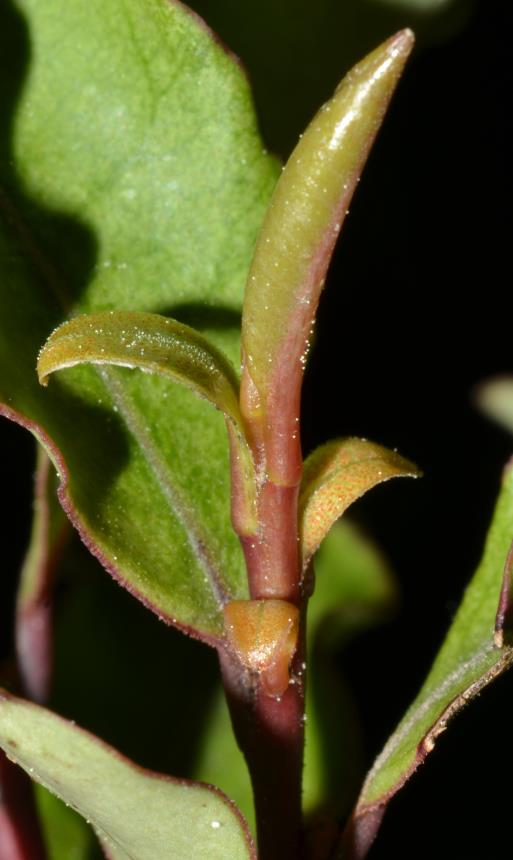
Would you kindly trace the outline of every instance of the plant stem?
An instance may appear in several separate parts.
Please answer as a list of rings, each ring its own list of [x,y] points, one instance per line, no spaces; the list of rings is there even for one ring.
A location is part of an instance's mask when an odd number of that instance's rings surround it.
[[[236,739],[246,759],[252,783],[257,824],[258,860],[296,860],[300,857],[302,829],[301,793],[304,735],[304,618],[301,623],[300,642],[291,669],[291,682],[283,695],[277,698],[266,695],[257,678],[246,671],[228,651],[220,652],[221,670]]]

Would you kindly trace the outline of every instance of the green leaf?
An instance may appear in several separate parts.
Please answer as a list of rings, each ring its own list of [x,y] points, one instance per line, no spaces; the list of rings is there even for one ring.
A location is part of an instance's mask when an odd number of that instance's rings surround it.
[[[332,97],[319,111],[305,132],[289,160],[276,187],[260,233],[247,282],[242,325],[243,370],[241,392],[241,409],[255,436],[256,446],[263,445],[267,471],[274,483],[285,486],[296,485],[300,466],[298,428],[301,382],[316,311],[331,255],[359,177],[413,43],[412,32],[403,30],[378,48],[348,73]]]
[[[222,417],[182,385],[116,368],[73,367],[45,391],[38,386],[34,369],[38,350],[53,329],[69,316],[115,309],[164,313],[200,330],[235,363],[239,360],[238,331],[243,286],[257,232],[276,177],[276,164],[264,151],[258,134],[248,84],[240,68],[196,17],[180,4],[164,0],[93,0],[79,2],[22,0],[19,12],[4,15],[10,35],[2,62],[12,55],[12,65],[4,69],[16,113],[11,149],[1,161],[0,242],[0,411],[29,428],[45,446],[60,473],[60,500],[84,540],[114,577],[165,620],[186,628],[207,641],[216,642],[222,631],[221,605],[227,597],[248,597],[242,550],[231,526],[228,446]],[[17,103],[14,97],[26,72],[21,57],[28,60],[25,16],[30,28],[30,72]]]
[[[493,379],[480,384],[477,388],[475,394],[478,405],[487,416],[495,421],[508,431],[513,433],[513,378],[504,376]]]
[[[11,759],[22,766],[37,781],[63,799],[90,821],[113,860],[152,860],[191,860],[209,858],[241,860],[256,857],[243,823],[233,805],[219,792],[208,786],[180,781],[138,768],[110,747],[71,723],[40,707],[2,693],[0,697],[0,743]]]
[[[437,737],[445,730],[449,720],[490,682],[513,663],[513,646],[504,643],[501,629],[495,630],[500,595],[511,591],[512,570],[509,554],[513,536],[513,469],[508,468],[504,474],[502,486],[481,562],[468,589],[444,643],[420,692],[380,754],[366,780],[346,836],[352,847],[343,857],[363,858],[377,830],[387,803],[434,748]]]
[[[373,487],[393,477],[418,477],[420,473],[416,466],[393,451],[363,439],[347,438],[328,442],[318,448],[305,460],[299,498],[299,517],[302,547],[303,566],[305,567],[335,522],[351,504]]]
[[[397,595],[395,584],[387,566],[372,544],[351,524],[342,521],[333,527],[315,557],[316,585],[308,610],[308,652],[310,656],[307,681],[305,765],[303,784],[303,803],[306,815],[310,815],[320,808],[330,808],[336,817],[347,810],[362,775],[363,759],[355,733],[354,703],[333,663],[333,653],[355,635],[382,620],[395,604]],[[251,786],[245,761],[235,741],[224,696],[220,690],[209,708],[208,719],[194,771],[194,778],[217,784],[234,800],[254,830],[254,813]],[[349,724],[349,731],[340,730]]]

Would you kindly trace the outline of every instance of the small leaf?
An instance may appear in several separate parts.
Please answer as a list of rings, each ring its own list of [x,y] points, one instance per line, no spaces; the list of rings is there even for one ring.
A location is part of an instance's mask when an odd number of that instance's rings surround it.
[[[383,44],[349,72],[332,97],[318,112],[292,154],[274,191],[257,244],[246,287],[242,326],[243,371],[241,391],[241,409],[254,435],[256,448],[263,445],[268,472],[272,481],[278,485],[291,486],[297,484],[301,462],[297,425],[301,384],[311,330],[330,258],[352,196],[372,144],[413,43],[412,31],[404,30]]]
[[[317,448],[305,461],[299,501],[299,518],[301,531],[303,566],[305,567],[334,523],[352,503],[373,487],[394,477],[417,477],[421,474],[416,466],[396,453],[369,441],[356,438],[347,438],[339,440],[333,440]]]
[[[37,370],[41,384],[47,385],[49,373],[79,364],[116,365],[169,377],[184,384],[219,408],[242,432],[238,402],[238,381],[232,366],[219,350],[209,343],[207,339],[190,327],[158,314],[130,311],[111,311],[80,316],[61,325],[52,334],[39,353]]]
[[[434,748],[437,737],[446,729],[448,721],[489,683],[513,664],[513,646],[497,647],[501,640],[496,631],[497,607],[500,595],[505,591],[504,579],[512,576],[510,551],[513,534],[513,470],[510,466],[504,474],[501,490],[488,535],[482,560],[466,592],[462,603],[442,647],[420,692],[378,757],[366,780],[351,821],[346,832],[341,857],[361,860],[366,854],[379,827],[387,804]]]
[[[494,378],[481,384],[477,387],[475,394],[477,402],[482,411],[490,418],[494,420],[507,430],[513,433],[513,377],[505,377]]]
[[[0,743],[10,758],[29,772],[32,777],[68,803],[90,821],[112,858],[139,860],[202,860],[206,857],[213,860],[255,860],[255,854],[242,819],[226,797],[214,788],[205,785],[172,779],[137,767],[106,744],[73,724],[40,707],[15,698],[4,692],[0,694]]]

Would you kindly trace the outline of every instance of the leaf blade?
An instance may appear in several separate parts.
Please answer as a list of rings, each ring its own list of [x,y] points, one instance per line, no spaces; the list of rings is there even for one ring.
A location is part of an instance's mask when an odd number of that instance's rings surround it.
[[[114,848],[114,856],[123,856],[123,850],[134,860],[152,860],[156,857],[185,860],[207,856],[220,859],[228,856],[242,860],[254,860],[255,856],[243,822],[227,799],[220,792],[207,786],[172,779],[137,767],[98,739],[47,710],[15,698],[4,692],[0,695],[0,735],[5,751],[36,779],[83,814]]]
[[[224,591],[242,600],[247,594],[242,554],[230,521],[229,465],[224,420],[192,394],[160,379],[126,379],[119,370],[100,374],[91,368],[74,368],[48,392],[38,392],[33,373],[38,346],[67,315],[115,308],[164,312],[201,327],[235,361],[238,356],[237,328],[244,279],[258,226],[277,171],[274,163],[262,150],[247,84],[239,68],[195,18],[179,4],[138,0],[44,5],[28,0],[22,6],[32,25],[33,62],[16,118],[13,151],[0,167],[2,187],[0,258],[2,264],[0,354],[0,411],[31,430],[45,446],[61,474],[60,499],[85,541],[112,574],[160,616],[212,642],[221,634],[221,616],[211,571]],[[80,34],[80,51],[67,38],[70,32]]]

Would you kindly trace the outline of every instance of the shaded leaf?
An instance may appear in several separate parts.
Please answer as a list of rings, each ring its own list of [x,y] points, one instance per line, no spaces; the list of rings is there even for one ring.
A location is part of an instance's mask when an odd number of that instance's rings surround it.
[[[348,438],[329,442],[316,449],[305,461],[299,499],[299,516],[304,568],[334,523],[351,504],[373,487],[393,477],[417,477],[421,474],[416,466],[395,452],[363,439]]]
[[[312,326],[330,258],[352,196],[372,144],[413,43],[412,32],[405,30],[388,40],[349,72],[332,97],[319,111],[305,132],[290,158],[276,187],[261,230],[247,281],[242,326],[243,371],[241,389],[241,409],[255,436],[256,446],[263,444],[267,471],[274,484],[289,486],[297,483],[301,460],[298,430],[300,390]]]
[[[223,418],[181,385],[115,368],[75,367],[43,392],[34,374],[37,351],[53,329],[70,315],[115,309],[165,313],[203,331],[234,362],[238,361],[238,327],[243,285],[256,235],[276,174],[276,165],[261,148],[248,86],[242,71],[198,19],[178,3],[161,0],[116,0],[47,4],[25,0],[9,22],[17,49],[13,92],[21,88],[22,57],[29,58],[25,14],[31,29],[30,73],[17,108],[11,147],[1,161],[0,242],[0,412],[28,427],[45,446],[60,473],[60,500],[83,538],[111,574],[163,618],[213,643],[222,632],[222,607],[227,595],[240,600],[248,596],[242,553],[230,520],[229,457]]]
[[[138,768],[114,750],[81,729],[44,709],[2,693],[0,697],[0,741],[8,756],[21,765],[37,781],[65,800],[91,822],[112,858],[129,858],[139,860],[210,858],[255,858],[242,821],[235,809],[221,793],[208,786],[180,781]]]
[[[448,722],[462,707],[513,662],[513,649],[509,643],[499,647],[501,638],[495,629],[499,598],[504,589],[503,578],[510,579],[512,574],[509,553],[513,536],[513,469],[508,468],[503,477],[502,486],[485,547],[483,558],[466,593],[445,641],[419,694],[378,757],[365,783],[346,834],[342,854],[344,858],[364,858],[378,829],[387,803],[434,748],[437,737],[445,730]]]
[[[68,525],[62,510],[57,503],[55,475],[48,458],[42,447],[38,446],[34,493],[34,512],[30,542],[22,568],[17,597],[16,618],[16,640],[17,664],[23,691],[34,701],[43,702],[47,699],[52,671],[52,625],[53,605],[52,592],[54,573],[68,530]]]

